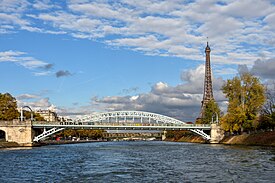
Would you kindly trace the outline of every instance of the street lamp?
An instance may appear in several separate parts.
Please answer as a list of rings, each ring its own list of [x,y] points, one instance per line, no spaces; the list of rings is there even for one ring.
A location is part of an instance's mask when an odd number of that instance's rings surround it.
[[[218,117],[218,113],[216,112],[215,111],[216,118],[215,119],[215,123],[218,123],[219,121]],[[214,123],[214,114],[212,114],[212,122],[210,123]]]
[[[24,118],[23,113],[23,108],[27,108],[30,109],[31,113],[31,121],[33,121],[33,113],[32,109],[28,106],[25,106],[21,107],[21,110],[20,121],[23,121]]]

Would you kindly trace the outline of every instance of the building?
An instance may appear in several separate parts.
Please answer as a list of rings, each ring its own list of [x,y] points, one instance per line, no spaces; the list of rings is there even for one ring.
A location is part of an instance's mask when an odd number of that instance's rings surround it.
[[[47,121],[52,122],[54,121],[58,121],[58,118],[56,113],[50,110],[37,110],[36,113],[37,113]]]

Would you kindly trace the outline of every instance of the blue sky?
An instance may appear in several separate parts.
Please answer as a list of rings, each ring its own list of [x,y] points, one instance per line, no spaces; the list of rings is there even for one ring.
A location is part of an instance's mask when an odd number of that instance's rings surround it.
[[[133,0],[108,1],[72,0],[63,2],[46,0],[1,0],[0,5],[0,93],[8,92],[17,98],[19,106],[28,105],[36,109],[53,109],[61,115],[69,116],[89,114],[94,112],[120,110],[140,110],[159,113],[187,121],[191,121],[196,118],[199,113],[203,90],[204,62],[204,49],[208,39],[211,49],[211,60],[214,82],[214,96],[221,108],[226,109],[226,101],[220,90],[224,80],[231,78],[243,70],[249,70],[266,82],[275,79],[275,46],[275,5],[273,0],[245,0],[241,1],[233,0],[185,1]]]

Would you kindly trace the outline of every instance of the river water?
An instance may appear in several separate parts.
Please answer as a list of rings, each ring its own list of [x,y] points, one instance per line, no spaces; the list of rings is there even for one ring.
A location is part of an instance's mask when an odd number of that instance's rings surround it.
[[[264,147],[249,147],[183,143],[155,141],[145,142],[142,141],[138,142],[102,142],[77,144],[55,145],[31,148],[0,149],[0,183],[11,182],[135,182],[222,182],[266,182],[270,183],[275,182],[275,149]]]

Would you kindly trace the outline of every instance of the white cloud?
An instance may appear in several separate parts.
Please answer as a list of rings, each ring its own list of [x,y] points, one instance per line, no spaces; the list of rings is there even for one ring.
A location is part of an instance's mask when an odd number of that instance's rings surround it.
[[[274,8],[271,3],[267,1],[250,0],[247,0],[243,1],[234,1],[227,5],[229,6],[223,6],[222,11],[225,13],[235,17],[246,18],[255,18],[264,16],[274,11]]]
[[[46,67],[47,66],[52,65],[48,63],[34,58],[29,56],[28,55],[28,54],[24,52],[18,51],[9,50],[9,51],[0,52],[0,62],[14,62],[19,64],[28,69],[34,70],[35,69],[41,69]]]
[[[21,100],[35,99],[39,98],[39,96],[38,95],[30,94],[22,94],[18,96],[17,95],[16,99]]]
[[[60,8],[59,6],[55,5],[49,0],[35,0],[35,2],[31,5],[36,9],[41,10],[45,10],[53,8]]]
[[[151,0],[138,0],[131,1],[127,0],[113,1],[111,4],[109,1],[73,0],[67,2],[63,7],[55,2],[48,0],[31,2],[26,1],[12,0],[10,1],[5,0],[1,2],[3,9],[0,14],[1,24],[0,33],[4,34],[11,33],[21,30],[51,34],[68,34],[75,38],[88,39],[100,41],[112,46],[125,48],[142,52],[148,55],[171,56],[183,58],[189,60],[204,60],[200,56],[200,51],[208,36],[212,50],[212,64],[244,64],[253,65],[254,60],[260,58],[262,54],[267,54],[267,59],[275,57],[274,39],[275,35],[274,30],[275,20],[274,16],[275,6],[271,1],[265,0],[261,1],[253,0],[247,0],[239,1],[235,0],[227,1],[212,0],[206,1],[185,1],[175,0],[171,1]]]
[[[1,0],[0,3],[0,12],[10,12],[15,13],[15,12],[19,13],[22,12],[27,9],[27,7],[30,3],[26,0]]]
[[[264,21],[268,23],[268,26],[274,30],[275,28],[275,13],[271,13],[273,14],[269,14],[269,15],[265,17]]]
[[[35,97],[31,98],[20,98],[20,95],[17,101],[18,107],[29,106],[34,110],[43,109],[47,109],[52,105],[49,98],[37,98],[39,97],[33,98]],[[29,99],[34,99],[30,101],[29,100]],[[36,99],[38,100],[33,100]]]
[[[0,13],[0,16],[1,24],[6,25],[15,25],[13,24],[18,25],[25,26],[29,24],[29,22],[23,19],[17,14],[10,14]]]

